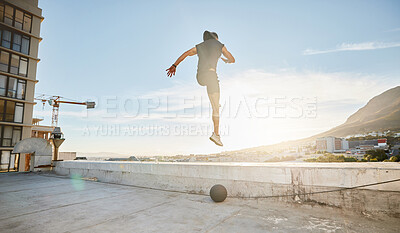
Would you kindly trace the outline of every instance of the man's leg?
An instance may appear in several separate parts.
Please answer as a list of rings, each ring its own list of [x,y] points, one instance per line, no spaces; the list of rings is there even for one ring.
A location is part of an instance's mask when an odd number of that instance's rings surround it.
[[[209,89],[210,88],[207,88],[208,94],[208,96],[210,100],[212,108],[212,118],[214,126],[214,133],[219,136],[219,106],[220,94],[219,90],[214,92],[210,92]]]

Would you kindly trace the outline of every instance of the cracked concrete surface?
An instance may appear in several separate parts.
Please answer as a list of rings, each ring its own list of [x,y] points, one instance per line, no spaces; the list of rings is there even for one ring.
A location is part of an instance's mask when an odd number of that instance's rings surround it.
[[[207,196],[170,192],[76,179],[51,174],[29,173],[7,173],[0,175],[0,232],[7,232],[219,232],[372,232],[398,232],[400,225],[400,219],[381,216],[375,216],[361,215],[333,208],[315,205],[282,203],[274,199],[261,199],[257,200],[229,198],[223,203],[215,203]]]

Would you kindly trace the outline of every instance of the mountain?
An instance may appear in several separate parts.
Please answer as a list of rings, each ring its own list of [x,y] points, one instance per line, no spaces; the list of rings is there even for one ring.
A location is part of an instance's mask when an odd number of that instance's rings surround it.
[[[320,134],[315,136],[330,136],[343,137],[349,135],[374,131],[384,131],[390,129],[400,129],[400,86],[388,90],[379,95],[374,97],[363,107],[349,117],[344,124],[338,126],[326,132]]]
[[[242,151],[263,151],[286,148],[292,146],[294,146],[310,142],[316,140],[316,138],[328,136],[343,137],[350,135],[367,133],[373,131],[400,130],[400,85],[384,92],[381,94],[372,98],[367,104],[349,117],[346,122],[325,132],[306,138],[292,141],[284,142],[272,145],[263,146],[239,150]]]

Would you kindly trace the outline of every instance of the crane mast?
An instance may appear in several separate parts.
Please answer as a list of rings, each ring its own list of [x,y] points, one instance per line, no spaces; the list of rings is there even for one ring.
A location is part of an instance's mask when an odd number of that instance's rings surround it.
[[[53,106],[52,113],[52,126],[58,126],[58,119],[59,109],[59,105],[57,106]]]

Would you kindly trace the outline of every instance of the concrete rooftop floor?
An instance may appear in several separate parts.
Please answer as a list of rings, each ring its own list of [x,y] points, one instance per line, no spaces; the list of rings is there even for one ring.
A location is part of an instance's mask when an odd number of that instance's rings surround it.
[[[372,232],[397,232],[400,227],[400,219],[380,216],[360,215],[334,208],[307,204],[292,204],[279,202],[275,199],[247,199],[229,198],[222,203],[215,203],[207,196],[155,190],[115,184],[110,184],[79,179],[73,179],[48,173],[2,173],[0,177],[0,232],[219,232]]]

